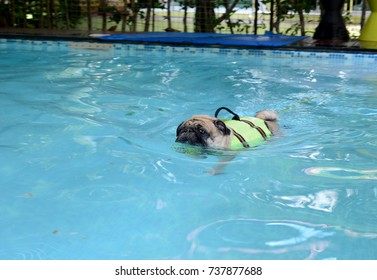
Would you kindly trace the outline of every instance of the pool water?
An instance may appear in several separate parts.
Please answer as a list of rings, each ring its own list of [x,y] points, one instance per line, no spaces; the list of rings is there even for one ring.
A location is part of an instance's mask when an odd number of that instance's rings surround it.
[[[82,43],[2,40],[0,44],[0,243],[0,259],[377,259],[377,55],[363,55],[205,48],[131,45],[90,45]],[[174,143],[177,125],[193,114],[213,114],[220,106],[226,106],[241,115],[253,115],[257,110],[270,109],[279,111],[281,130],[266,143],[240,152],[225,168],[223,174],[211,175],[210,171],[222,157],[221,153],[204,153],[198,156],[185,155]]]

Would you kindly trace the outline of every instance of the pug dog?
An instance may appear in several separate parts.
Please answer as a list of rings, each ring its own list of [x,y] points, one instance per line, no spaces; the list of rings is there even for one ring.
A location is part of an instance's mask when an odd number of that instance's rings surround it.
[[[176,134],[176,142],[199,146],[228,150],[231,149],[231,144],[238,133],[236,132],[234,128],[227,126],[226,121],[220,119],[216,117],[212,117],[207,115],[195,115],[183,122],[178,126]],[[263,120],[270,133],[278,131],[278,116],[276,112],[270,110],[266,110],[255,113],[255,118]],[[250,127],[250,129],[255,129],[255,127]]]
[[[178,127],[176,133],[176,142],[197,146],[206,147],[214,149],[231,150],[237,150],[254,146],[269,138],[272,134],[278,130],[278,116],[277,112],[270,110],[259,111],[252,117],[240,117],[232,111],[225,107],[221,107],[216,112],[214,117],[207,115],[195,115],[181,123]],[[210,173],[218,174],[222,173],[222,170],[227,163],[235,157],[234,155],[228,155],[222,159],[216,168]],[[232,120],[221,119],[217,117],[219,112],[224,109],[234,115]]]

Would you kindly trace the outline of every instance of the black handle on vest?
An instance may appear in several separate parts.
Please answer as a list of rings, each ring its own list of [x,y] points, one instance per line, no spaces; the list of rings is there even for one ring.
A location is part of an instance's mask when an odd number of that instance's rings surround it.
[[[233,116],[232,120],[236,120],[240,121],[240,117],[235,113],[231,110],[225,107],[221,107],[217,109],[214,116],[217,118],[220,111],[224,109],[225,110],[232,114],[233,114]]]

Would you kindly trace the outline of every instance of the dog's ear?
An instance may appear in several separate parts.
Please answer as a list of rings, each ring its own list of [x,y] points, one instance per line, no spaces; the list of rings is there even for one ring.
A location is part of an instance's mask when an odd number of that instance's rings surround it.
[[[176,132],[176,136],[178,136],[180,132],[180,131],[182,128],[184,122],[182,122],[177,128]]]
[[[228,128],[227,127],[223,121],[219,120],[215,120],[214,122],[213,120],[214,125],[220,130],[218,131],[221,131],[223,135],[230,135],[230,129]]]

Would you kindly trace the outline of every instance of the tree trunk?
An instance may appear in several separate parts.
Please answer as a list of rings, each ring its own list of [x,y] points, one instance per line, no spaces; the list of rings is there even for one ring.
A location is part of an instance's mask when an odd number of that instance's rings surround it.
[[[152,30],[154,33],[155,29],[155,7],[153,4],[152,11]]]
[[[313,38],[315,39],[336,40],[349,41],[349,35],[347,30],[345,24],[344,20],[341,14],[341,11],[344,4],[345,0],[320,0],[320,2],[324,11],[323,15],[319,24],[315,32]]]
[[[215,6],[214,0],[196,0],[196,11],[195,16],[194,31],[197,32],[214,32],[216,18],[214,10]]]
[[[15,9],[16,4],[15,1],[17,0],[11,0],[11,21],[10,23],[11,27],[15,27],[16,19],[16,7]]]
[[[55,28],[55,13],[54,0],[49,0],[47,1],[47,5],[48,23],[48,28],[51,29]]]
[[[280,34],[280,29],[281,13],[281,2],[280,0],[276,0],[276,21],[274,25],[276,33]]]
[[[124,32],[125,32],[126,27],[127,19],[129,15],[128,4],[128,0],[123,0],[124,5],[122,13],[122,18],[121,31]]]
[[[270,2],[270,32],[273,32],[274,22],[274,7],[275,3],[274,2],[276,1],[272,0]]]
[[[107,31],[107,15],[106,11],[107,5],[106,0],[100,0],[100,6],[99,6],[102,17],[102,31],[105,32]],[[64,0],[66,1],[68,0]]]
[[[229,16],[227,19],[229,29],[230,29],[231,34],[234,34],[233,26],[231,20]],[[226,9],[227,12],[229,8],[229,0],[225,0],[223,1]]]
[[[21,15],[21,19],[17,20],[18,21],[17,23],[17,27],[25,28],[27,26],[27,22],[26,17],[28,6],[27,8],[27,3],[24,3],[20,8],[19,6],[20,11],[19,9],[18,13],[19,11],[22,16]]]
[[[70,20],[69,9],[68,0],[66,0],[64,1],[65,9],[65,14],[67,29],[71,28],[70,27]]]
[[[167,30],[170,30],[168,31],[172,30],[171,12],[171,0],[167,0],[167,15],[168,25]]]
[[[303,9],[299,9],[298,12],[300,24],[301,34],[301,36],[305,36],[305,22],[304,13]]]
[[[87,9],[87,13],[88,27],[88,31],[91,31],[92,29],[92,25],[91,10],[91,0],[86,0]]]
[[[217,19],[214,11],[215,7],[215,0],[196,0],[195,3],[196,8],[194,28],[194,32],[215,32],[215,27],[219,24],[224,20],[228,19],[231,13],[239,1],[240,0],[233,0],[233,3],[230,5],[226,5],[226,9],[225,13],[218,18]]]
[[[254,18],[254,34],[257,35],[258,25],[258,15],[259,5],[258,0],[255,0],[254,3],[255,3],[254,7],[255,5]]]
[[[217,19],[215,23],[216,24],[215,27],[218,23],[219,24],[224,20],[229,18],[231,13],[237,4],[238,4],[239,0],[233,0],[233,3],[231,5],[227,4],[226,6],[226,10],[224,14]]]
[[[38,18],[39,16],[38,23],[38,28],[42,28],[46,27],[44,25],[44,7],[45,7],[43,2],[45,2],[41,0],[39,1],[38,10]]]
[[[184,11],[183,23],[184,27],[184,32],[187,32],[188,31],[187,24],[187,19],[188,11],[187,13],[188,8],[187,1],[186,2],[185,0],[183,9]]]
[[[147,5],[147,9],[145,21],[144,32],[148,32],[149,30],[150,21],[151,17],[151,13],[153,2],[153,0],[148,0]]]
[[[138,8],[136,6],[135,0],[131,0],[130,2],[132,14],[131,16],[132,22],[131,30],[132,32],[136,32],[137,19],[138,13]]]
[[[368,0],[362,0],[362,11],[361,15],[360,30],[362,30],[364,26],[366,18],[367,1]]]

